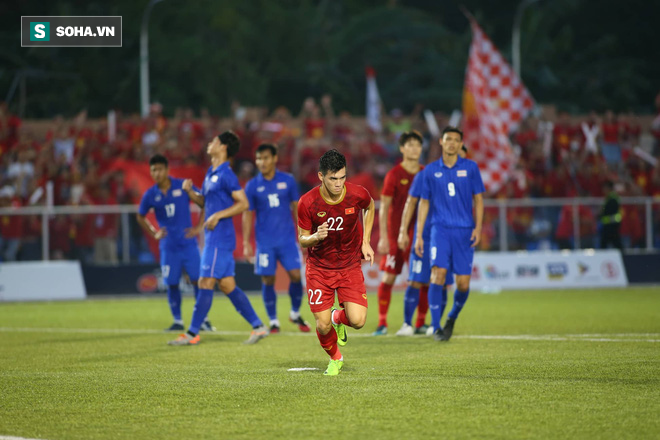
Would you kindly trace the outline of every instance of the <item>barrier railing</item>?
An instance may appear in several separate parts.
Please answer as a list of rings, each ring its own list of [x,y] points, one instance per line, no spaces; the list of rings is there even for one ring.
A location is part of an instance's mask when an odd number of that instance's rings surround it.
[[[484,240],[480,250],[497,251],[571,248],[576,249],[598,247],[599,243],[596,225],[599,211],[604,202],[603,198],[577,198],[573,199],[515,199],[485,200],[486,216],[484,224]],[[21,236],[22,243],[34,253],[38,242],[41,260],[50,260],[54,244],[75,241],[72,237],[80,233],[85,222],[80,219],[86,216],[95,216],[94,222],[104,221],[112,215],[119,216],[116,226],[117,261],[127,263],[139,260],[139,253],[148,251],[144,237],[134,217],[138,210],[138,205],[87,205],[83,206],[36,206],[16,208],[0,208],[0,216],[3,220],[13,216],[32,216],[33,226],[31,240]],[[660,200],[648,197],[625,197],[620,199],[624,214],[624,225],[622,231],[625,249],[652,250],[660,248]],[[10,240],[3,236],[0,228],[0,246]],[[40,225],[40,233],[37,237],[34,230],[38,221]],[[570,209],[570,226],[564,217]],[[564,235],[558,238],[559,230],[564,230]],[[74,244],[71,254],[78,250]],[[75,216],[78,221],[68,221]],[[63,226],[57,223],[63,218]],[[70,235],[62,238],[63,232]],[[35,256],[28,259],[39,259]]]

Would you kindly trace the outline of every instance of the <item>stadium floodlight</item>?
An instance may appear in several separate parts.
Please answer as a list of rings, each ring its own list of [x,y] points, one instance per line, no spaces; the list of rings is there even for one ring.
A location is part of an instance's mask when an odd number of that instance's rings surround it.
[[[523,13],[526,8],[532,4],[541,0],[522,0],[517,8],[512,33],[512,63],[514,71],[519,78],[521,78],[520,45],[520,29]]]
[[[154,5],[165,0],[150,0],[143,13],[140,40],[140,85],[141,107],[141,113],[142,117],[146,117],[149,112],[149,103],[150,99],[149,84],[149,73],[148,34],[148,24],[151,11]]]

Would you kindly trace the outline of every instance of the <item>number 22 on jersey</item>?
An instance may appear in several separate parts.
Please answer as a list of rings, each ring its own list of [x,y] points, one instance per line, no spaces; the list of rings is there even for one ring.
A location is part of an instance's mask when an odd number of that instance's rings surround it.
[[[343,218],[341,217],[329,217],[326,221],[328,222],[329,226],[329,231],[339,231],[343,230]],[[335,227],[336,224],[336,229]]]

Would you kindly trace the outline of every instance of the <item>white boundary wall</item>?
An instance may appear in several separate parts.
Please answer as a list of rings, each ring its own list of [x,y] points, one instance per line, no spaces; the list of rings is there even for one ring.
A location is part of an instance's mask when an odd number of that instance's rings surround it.
[[[0,263],[0,301],[28,301],[85,299],[87,294],[79,261],[54,261],[52,262],[36,262]]]
[[[617,287],[628,287],[628,281],[622,257],[618,250],[579,250],[581,251],[483,252],[475,252],[471,283],[471,290],[494,291],[505,289],[543,289]],[[363,262],[363,270],[367,287],[373,289],[379,285],[382,274],[378,270],[379,258],[372,268]],[[395,289],[405,288],[408,273],[405,265],[402,274],[397,277]]]

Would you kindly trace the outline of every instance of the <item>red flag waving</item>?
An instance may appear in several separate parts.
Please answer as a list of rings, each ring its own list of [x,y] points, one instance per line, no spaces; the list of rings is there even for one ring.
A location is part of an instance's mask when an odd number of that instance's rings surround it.
[[[508,135],[527,114],[534,105],[533,98],[522,82],[473,18],[470,18],[473,37],[471,44],[463,96],[464,130],[464,141],[470,152],[470,157],[479,164],[484,182],[488,191],[495,191],[507,181],[515,163],[515,158]]]

